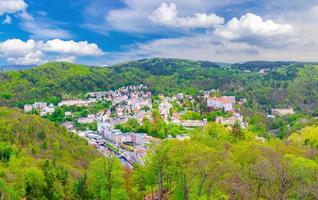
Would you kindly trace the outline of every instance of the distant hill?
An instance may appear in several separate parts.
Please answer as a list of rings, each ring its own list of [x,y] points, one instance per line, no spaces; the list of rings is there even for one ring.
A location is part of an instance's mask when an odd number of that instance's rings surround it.
[[[5,66],[0,66],[0,71],[11,71],[24,70],[32,68],[36,66],[37,65],[3,65]]]
[[[136,67],[140,68],[153,74],[161,75],[165,75],[172,74],[176,72],[191,68],[191,69],[196,68],[220,68],[221,66],[216,63],[208,61],[196,61],[183,59],[165,58],[152,58],[150,59],[142,59],[140,60],[123,63],[112,65],[112,67],[119,68],[125,68],[130,67],[128,68]]]
[[[311,63],[278,62],[256,61],[229,67],[225,64],[221,65],[216,63],[203,61],[195,61],[180,59],[171,59],[153,58],[128,62],[114,65],[107,67],[91,67],[63,62],[47,63],[30,69],[18,71],[11,71],[0,73],[0,105],[13,106],[18,106],[22,107],[24,103],[30,103],[36,101],[43,101],[55,103],[61,101],[61,99],[85,97],[86,93],[92,91],[103,91],[118,88],[127,85],[143,84],[147,85],[154,94],[161,94],[170,95],[180,92],[195,95],[201,90],[219,89],[224,95],[234,95],[238,98],[243,97],[258,105],[257,107],[267,110],[274,107],[288,107],[292,106],[298,109],[308,112],[313,112],[318,104],[318,94],[316,94],[316,78],[313,77],[311,83],[312,87],[308,87],[302,83],[308,82],[307,77],[315,76],[317,67]],[[272,69],[264,74],[258,73],[261,68]],[[253,73],[246,73],[241,69],[250,69]]]
[[[281,67],[286,66],[293,64],[296,64],[303,67],[304,63],[298,62],[272,61],[247,61],[249,62],[240,63],[236,63],[231,65],[231,67],[236,68],[243,70],[251,70],[268,69],[273,69]]]

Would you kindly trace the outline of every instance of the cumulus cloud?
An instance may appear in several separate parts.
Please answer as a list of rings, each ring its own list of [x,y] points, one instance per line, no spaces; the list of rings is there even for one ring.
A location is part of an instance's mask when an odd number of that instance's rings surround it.
[[[104,54],[104,52],[94,43],[89,43],[86,41],[82,41],[76,42],[72,40],[66,41],[58,39],[52,39],[54,40],[49,40],[41,45],[41,47],[44,51],[64,54],[68,54],[78,56],[100,56]]]
[[[266,42],[269,40],[273,40],[269,43],[274,44],[274,40],[278,40],[283,38],[286,39],[291,36],[295,31],[292,25],[288,24],[278,24],[271,20],[265,20],[261,17],[251,13],[248,13],[244,15],[239,19],[235,17],[225,24],[225,25],[217,27],[214,31],[214,35],[226,40],[243,41],[261,45],[268,45]]]
[[[209,28],[216,25],[222,24],[225,20],[223,18],[218,16],[213,13],[209,14],[203,13],[196,13],[192,16],[180,17],[178,14],[177,8],[175,4],[174,3],[170,3],[169,5],[165,3],[162,3],[157,9],[153,11],[149,18],[152,22],[174,27],[187,28]]]
[[[25,42],[24,42],[19,39],[10,39],[0,43],[0,52],[2,55],[2,57],[5,57],[9,63],[18,64],[37,64],[41,62],[41,59],[43,55],[43,52],[37,49],[36,46],[36,42],[33,40],[29,40]]]
[[[99,11],[106,6],[100,5],[108,3],[105,1],[93,0],[93,3],[97,1],[102,3],[96,4],[92,3],[84,13],[84,17],[86,21],[85,26],[99,32],[109,29],[136,33],[147,32],[154,32],[158,33],[158,30],[163,30],[159,23],[155,23],[149,18],[158,7],[159,6],[166,2],[166,0],[124,0],[123,2],[124,6],[120,8],[115,8],[109,11],[105,9],[103,13]],[[212,19],[218,19],[213,15],[203,14],[214,8],[218,8],[234,2],[243,1],[245,0],[228,0],[224,1],[216,0],[197,0],[193,1],[187,0],[174,0],[173,4],[178,6],[178,17],[182,20],[177,20],[180,27],[183,22],[187,26],[194,26],[192,21],[198,22],[205,27],[208,20],[210,24]],[[104,17],[105,21],[100,21],[100,13],[107,16]],[[195,12],[201,14],[197,15],[194,15]],[[99,16],[95,14],[99,12]],[[181,16],[189,16],[187,17],[179,17]],[[169,4],[171,10],[171,4]]]
[[[81,41],[77,42],[71,40],[69,41],[65,41],[57,39],[45,41],[36,41],[32,39],[25,42],[19,39],[10,39],[0,43],[0,55],[6,59],[9,63],[18,64],[38,64],[44,61],[48,60],[59,60],[70,61],[74,62],[77,57],[86,56],[99,56],[105,54],[96,44],[85,41]],[[56,55],[53,59],[51,59],[52,55]]]
[[[3,20],[2,24],[11,24],[12,22],[12,18],[8,15],[6,15],[4,20]]]
[[[23,1],[25,0],[0,0],[0,16],[4,14],[12,14],[18,12],[23,11],[27,8],[27,4]]]

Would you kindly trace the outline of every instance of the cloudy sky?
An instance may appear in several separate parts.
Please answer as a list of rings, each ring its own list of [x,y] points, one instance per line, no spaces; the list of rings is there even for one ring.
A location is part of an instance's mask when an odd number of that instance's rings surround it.
[[[109,64],[149,57],[167,57],[224,62],[241,62],[251,60],[282,60],[305,61],[318,61],[318,0],[190,0],[61,0],[0,0],[0,64],[38,64],[50,61],[65,61],[98,65]]]

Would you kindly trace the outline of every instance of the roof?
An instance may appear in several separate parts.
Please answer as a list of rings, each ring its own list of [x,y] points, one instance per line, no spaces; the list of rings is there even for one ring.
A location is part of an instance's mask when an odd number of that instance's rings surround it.
[[[209,100],[216,101],[218,101],[224,104],[228,104],[236,102],[235,101],[235,97],[231,96],[224,96],[220,97],[213,97],[209,98]]]

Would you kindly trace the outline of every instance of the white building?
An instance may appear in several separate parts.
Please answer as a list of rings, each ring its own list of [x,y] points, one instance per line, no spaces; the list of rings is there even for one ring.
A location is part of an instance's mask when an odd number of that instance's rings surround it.
[[[199,120],[183,120],[175,119],[171,122],[177,125],[179,125],[185,127],[191,128],[192,127],[202,127],[206,126],[208,122],[207,123],[207,119]]]
[[[234,125],[237,123],[239,124],[241,128],[245,128],[246,126],[246,122],[244,122],[243,117],[243,116],[238,113],[234,113],[234,115],[228,118],[220,117],[216,117],[216,122],[226,126],[229,125],[233,126]]]
[[[45,102],[36,102],[31,106],[35,109],[41,110],[46,108],[47,107],[47,103]]]
[[[96,100],[95,99],[91,99],[85,100],[77,99],[79,100],[67,100],[63,101],[58,104],[59,107],[66,106],[87,106],[92,103],[96,102]]]
[[[24,112],[31,112],[33,108],[32,105],[28,104],[27,104],[25,105],[24,106]]]
[[[292,109],[294,108],[290,108],[288,109],[272,109],[272,115],[277,116],[282,116],[295,114],[294,110]]]
[[[170,109],[172,108],[172,104],[170,103],[166,100],[163,101],[163,102],[159,104],[159,111],[161,115],[166,122],[168,122],[168,118],[170,113]]]
[[[228,112],[233,110],[233,107],[236,102],[235,97],[233,96],[223,96],[221,97],[214,97],[208,98],[207,103],[208,108],[211,109],[221,109]]]

